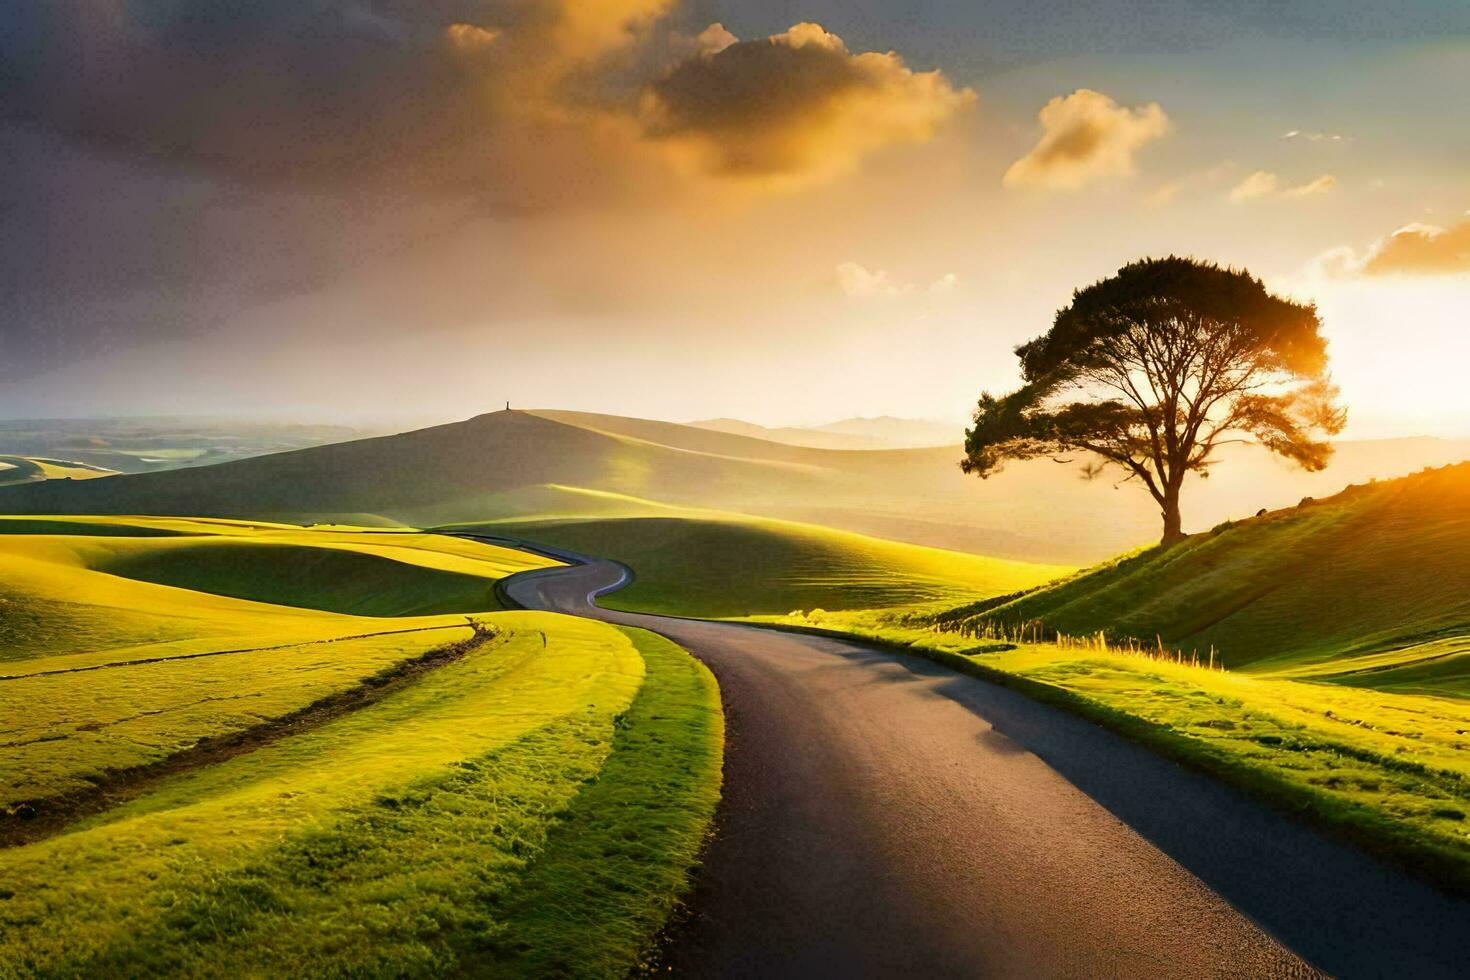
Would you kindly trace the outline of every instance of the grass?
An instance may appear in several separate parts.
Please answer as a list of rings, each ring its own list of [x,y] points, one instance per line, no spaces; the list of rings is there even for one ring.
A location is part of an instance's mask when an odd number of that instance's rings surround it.
[[[483,528],[491,533],[505,534],[622,561],[636,570],[634,584],[600,600],[611,608],[675,615],[738,618],[813,609],[845,609],[918,604],[951,604],[976,595],[996,595],[1034,586],[1070,571],[1062,567],[1016,562],[893,542],[811,525],[689,509],[677,515],[612,519],[567,519],[496,523]]]
[[[47,801],[80,792],[111,771],[153,764],[204,739],[222,737],[328,697],[445,642],[447,634],[464,630],[464,617],[430,614],[494,609],[493,584],[501,576],[550,562],[519,552],[436,535],[380,534],[219,521],[78,518],[67,520],[0,520],[0,638],[0,808],[47,809]]]
[[[197,575],[190,583],[220,588],[219,566],[267,547],[283,566],[305,555],[304,569],[335,574],[366,561],[397,564],[454,593],[449,575],[483,580],[546,561],[443,536],[168,519],[123,519],[118,536],[100,533],[111,521],[85,518],[90,533],[36,534],[36,524],[0,537],[0,563],[12,596],[42,628],[0,681],[0,763],[6,802],[59,806],[93,786],[155,772],[94,808],[76,810],[66,831],[0,850],[0,975],[441,974],[445,973],[623,975],[636,964],[684,888],[718,797],[723,730],[717,689],[710,673],[667,640],[549,613],[495,612],[475,616],[496,638],[432,669],[406,676],[401,666],[470,635],[464,617],[385,618],[268,604],[120,577],[103,570],[147,558]],[[93,646],[62,638],[107,637],[113,617],[126,620],[110,643]],[[298,581],[316,607],[337,602],[324,583],[318,596]],[[375,696],[344,702],[345,694],[377,688]],[[236,748],[216,756],[199,749],[213,744]],[[71,617],[58,628],[48,618],[58,610]],[[318,550],[348,559],[320,564]]]
[[[0,813],[26,802],[29,813],[47,809],[46,802],[90,789],[112,771],[148,765],[186,750],[203,739],[223,737],[245,730],[265,719],[279,717],[343,690],[468,632],[460,621],[435,621],[354,639],[335,639],[200,655],[176,654],[160,659],[80,671],[44,672],[51,664],[30,662],[0,682],[0,716],[5,722],[0,742]]]
[[[1334,833],[1447,888],[1470,893],[1470,703],[1457,698],[1392,693],[1153,661],[1139,656],[1055,645],[977,640],[927,627],[892,613],[830,613],[817,618],[782,617],[782,624],[879,642],[1001,684],[1091,718],[1182,763],[1222,779],[1276,807]]]
[[[1035,621],[1062,633],[1087,634],[1104,629],[1112,638],[1135,637],[1202,652],[1212,647],[1230,668],[1410,693],[1465,696],[1470,690],[1470,463],[1383,483],[1351,488],[1338,496],[1197,535],[1172,549],[1152,549],[1099,567],[1060,584],[990,608],[961,608],[940,618],[942,627],[964,631]]]
[[[0,486],[4,486],[57,479],[87,480],[113,475],[113,471],[98,466],[74,461],[37,457],[0,455]]]
[[[1470,893],[1470,538],[1470,464],[1344,491],[1340,496],[1198,534],[1175,548],[1146,550],[1024,594],[979,600],[941,613],[922,607],[815,612],[764,618],[787,626],[836,632],[891,644],[1081,712],[1188,765],[1209,772],[1448,887]]]
[[[432,674],[408,690],[322,728],[176,780],[63,836],[9,851],[1,857],[12,894],[0,907],[0,959],[30,973],[351,973],[436,975],[451,971],[523,973],[518,963],[579,963],[578,975],[620,975],[630,967],[666,914],[701,841],[717,795],[720,734],[713,682],[681,652],[645,637],[639,644],[611,627],[540,613],[495,616],[508,641]]]
[[[60,658],[50,667],[77,666],[100,660],[135,659],[220,646],[259,647],[397,628],[395,623],[372,625],[339,613],[381,617],[474,612],[495,609],[493,583],[510,573],[551,564],[547,560],[515,551],[429,534],[367,532],[239,522],[136,518],[0,519],[0,581],[0,663],[41,657]]]

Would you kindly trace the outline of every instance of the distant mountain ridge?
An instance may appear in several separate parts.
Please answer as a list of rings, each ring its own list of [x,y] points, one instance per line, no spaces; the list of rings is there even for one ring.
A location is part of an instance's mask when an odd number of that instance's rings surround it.
[[[678,505],[805,522],[900,541],[980,554],[1057,564],[1084,564],[1157,540],[1158,517],[1146,495],[1109,479],[1082,480],[1075,460],[1065,467],[1046,459],[1015,465],[986,482],[960,473],[958,447],[858,451],[807,447],[687,425],[581,412],[516,410],[393,435],[342,442],[188,469],[0,487],[0,513],[174,515],[415,525],[555,518],[648,516]],[[1334,464],[1323,474],[1303,474],[1253,448],[1235,447],[1213,476],[1185,489],[1186,527],[1194,531],[1313,496],[1329,496],[1349,484],[1470,458],[1470,443],[1410,439],[1341,444]]]
[[[870,418],[856,417],[812,427],[767,427],[737,419],[722,418],[697,421],[688,424],[696,427],[811,448],[866,450],[940,447],[962,444],[964,436],[963,427],[934,421],[881,416]]]

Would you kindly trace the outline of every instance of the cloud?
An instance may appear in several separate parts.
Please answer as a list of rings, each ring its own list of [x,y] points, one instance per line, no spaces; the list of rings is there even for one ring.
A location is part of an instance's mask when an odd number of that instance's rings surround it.
[[[448,26],[445,31],[446,38],[452,47],[464,53],[477,53],[485,51],[499,38],[500,32],[466,23],[455,23]]]
[[[1287,141],[1328,142],[1344,142],[1350,138],[1340,134],[1319,132],[1307,132],[1299,130],[1291,130],[1281,135],[1281,139]]]
[[[685,60],[644,90],[639,112],[644,135],[666,146],[688,168],[700,173],[741,177],[811,178],[849,171],[866,155],[893,144],[924,142],[976,97],[969,89],[957,89],[939,72],[913,72],[896,53],[852,53],[840,38],[809,22],[768,38],[732,43],[721,34],[720,43]]]
[[[1283,187],[1280,177],[1271,171],[1254,171],[1231,190],[1229,196],[1232,201],[1243,202],[1272,198],[1283,199],[1298,199],[1323,195],[1333,190],[1338,178],[1329,174],[1320,176],[1303,184]]]
[[[916,294],[919,290],[915,283],[898,281],[885,270],[868,268],[856,262],[848,261],[838,265],[835,270],[837,284],[844,295],[856,299],[894,298]],[[955,273],[945,273],[922,290],[930,296],[940,296],[951,292],[958,287],[959,279]]]
[[[845,295],[855,298],[892,297],[898,296],[912,289],[912,284],[900,285],[893,280],[889,273],[883,270],[871,270],[858,263],[849,261],[839,264],[836,269],[836,276],[839,287]]]
[[[1229,178],[1236,169],[1236,164],[1230,161],[1225,161],[1215,166],[1183,175],[1163,182],[1155,186],[1145,197],[1145,203],[1153,207],[1164,207],[1175,203],[1186,190],[1197,192],[1216,185]]]
[[[1238,201],[1248,201],[1272,196],[1276,194],[1279,189],[1280,181],[1276,174],[1266,171],[1256,171],[1248,176],[1231,190],[1230,195],[1231,200]]]
[[[1156,103],[1134,108],[1121,106],[1105,94],[1089,89],[1080,89],[1067,96],[1052,99],[1038,114],[1044,133],[1035,147],[1008,169],[1002,182],[1008,187],[1054,190],[1075,190],[1101,179],[1130,176],[1135,173],[1135,154],[1145,145],[1164,136],[1171,124],[1164,110]]]
[[[815,24],[798,24],[782,34],[743,43],[719,23],[684,35],[672,0],[520,0],[514,4],[465,0],[327,0],[298,4],[240,4],[227,0],[199,0],[145,13],[122,0],[60,0],[0,15],[0,116],[156,164],[244,180],[500,193],[504,198],[548,184],[556,192],[530,196],[549,206],[570,189],[635,181],[660,159],[701,175],[814,179],[850,171],[872,152],[892,145],[923,142],[975,97],[937,72],[913,72],[896,53],[851,53],[841,39]]]
[[[1373,245],[1361,256],[1348,249],[1334,250],[1338,262],[1327,267],[1341,275],[1386,276],[1391,275],[1424,276],[1470,274],[1470,219],[1447,228],[1417,223],[1406,225]]]
[[[1282,196],[1288,198],[1301,198],[1319,196],[1331,192],[1337,184],[1337,177],[1328,174],[1319,176],[1303,184],[1283,190]]]

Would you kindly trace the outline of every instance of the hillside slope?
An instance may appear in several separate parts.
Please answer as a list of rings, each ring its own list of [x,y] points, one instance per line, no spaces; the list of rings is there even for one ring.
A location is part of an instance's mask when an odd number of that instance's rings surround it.
[[[492,581],[551,561],[445,535],[200,520],[0,519],[0,867],[0,976],[457,975],[493,967],[504,976],[623,976],[631,972],[683,893],[719,796],[723,727],[718,688],[710,672],[673,644],[650,634],[566,616],[523,612],[378,618],[388,614],[485,610]]]
[[[1134,637],[1202,651],[1214,646],[1229,667],[1364,686],[1470,694],[1470,466],[1469,462],[1382,483],[1353,487],[1330,499],[1311,502],[1194,537],[1170,550],[1150,549],[993,608],[973,607],[944,614],[937,621],[948,629],[982,629],[987,625],[1040,620],[1050,629],[1078,636],[1105,629],[1111,637]]]
[[[1046,459],[1016,465],[986,482],[960,473],[957,448],[846,451],[803,447],[672,423],[575,412],[503,411],[432,428],[174,471],[0,488],[0,514],[183,514],[277,520],[416,525],[576,516],[640,516],[618,501],[629,496],[659,506],[706,508],[831,527],[886,539],[1006,558],[1072,565],[1095,561],[1156,539],[1158,518],[1145,494],[1101,480],[1081,480],[1077,460],[1065,467]],[[1461,460],[1470,452],[1464,444],[1425,439],[1341,444],[1334,466],[1319,474],[1300,474],[1252,449],[1236,452],[1208,479],[1186,488],[1186,525],[1196,530],[1268,507],[1335,492],[1348,482],[1403,474],[1421,466]]]
[[[817,526],[704,511],[670,511],[656,516],[495,523],[482,529],[490,534],[504,534],[622,561],[634,571],[633,584],[601,600],[608,607],[661,614],[732,618],[786,614],[795,611],[862,609],[958,602],[1013,592],[1055,579],[1071,568],[1012,561],[894,542]]]

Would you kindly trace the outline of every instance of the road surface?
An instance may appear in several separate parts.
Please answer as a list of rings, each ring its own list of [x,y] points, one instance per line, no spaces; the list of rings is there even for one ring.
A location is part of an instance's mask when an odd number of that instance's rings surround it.
[[[1279,976],[1462,976],[1470,905],[1451,899],[1080,718],[925,661],[846,642],[737,625],[614,612],[596,607],[595,597],[624,585],[627,570],[615,563],[588,559],[583,565],[518,574],[504,588],[521,605],[647,628],[667,636],[707,663],[719,680],[727,716],[725,795],[691,905],[694,914],[671,937],[666,963],[676,976],[826,977]]]

